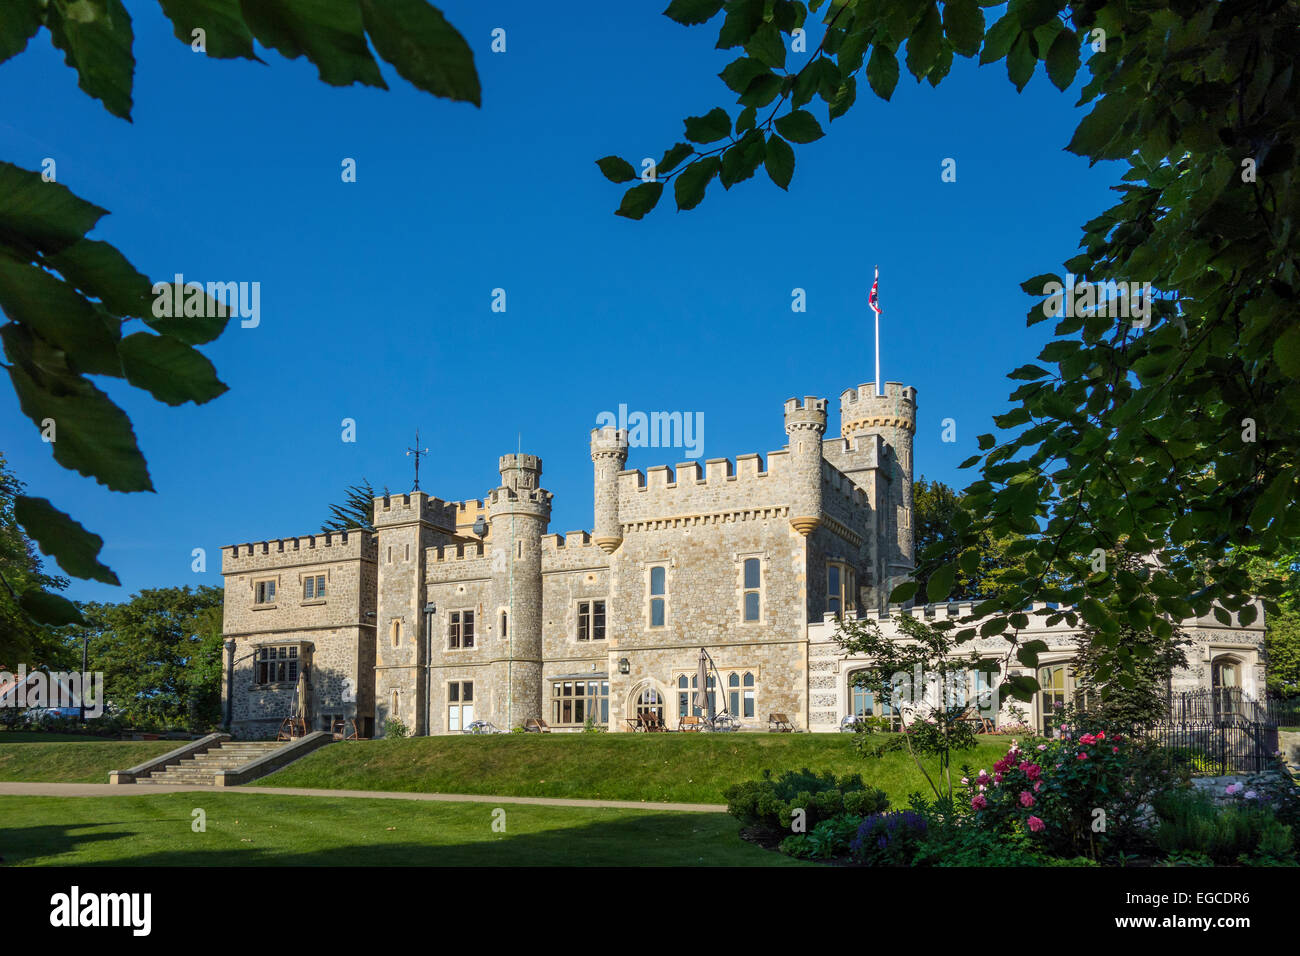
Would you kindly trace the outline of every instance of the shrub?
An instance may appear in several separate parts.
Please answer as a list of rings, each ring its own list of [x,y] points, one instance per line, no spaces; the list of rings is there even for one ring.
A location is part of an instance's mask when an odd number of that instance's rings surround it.
[[[863,819],[849,848],[855,860],[869,865],[900,866],[912,865],[918,849],[928,832],[928,821],[926,816],[913,810],[903,810],[883,813],[874,813]]]
[[[1152,803],[1160,822],[1155,832],[1155,844],[1169,857],[1181,861],[1191,854],[1202,854],[1213,862],[1220,865],[1244,862],[1271,865],[1293,861],[1291,828],[1280,822],[1266,805],[1231,805],[1223,808],[1207,793],[1195,791],[1180,791],[1160,795]]]
[[[850,844],[858,832],[859,818],[848,814],[842,814],[819,822],[808,834],[794,834],[781,842],[780,851],[789,855],[806,859],[827,860],[848,855]]]
[[[384,729],[386,737],[395,738],[405,738],[409,736],[409,730],[403,722],[397,719],[391,718],[385,721]]]
[[[1022,749],[1014,740],[1006,755],[995,764],[991,775],[982,769],[977,776],[964,767],[967,802],[976,825],[1003,835],[1030,833],[1037,847],[1053,856],[1074,857],[1083,854],[1092,859],[1147,847],[1150,841],[1143,823],[1151,797],[1170,785],[1167,763],[1156,744],[1104,731],[1076,735],[1068,726],[1062,724],[1061,737]]]
[[[811,830],[819,822],[847,813],[858,815],[888,808],[888,799],[884,792],[867,787],[857,774],[837,778],[830,772],[817,774],[805,768],[799,771],[787,771],[774,778],[770,770],[764,770],[762,779],[732,785],[723,792],[728,802],[728,812],[746,825],[766,830],[772,835],[782,830],[789,831],[798,810],[804,810],[804,822]]]

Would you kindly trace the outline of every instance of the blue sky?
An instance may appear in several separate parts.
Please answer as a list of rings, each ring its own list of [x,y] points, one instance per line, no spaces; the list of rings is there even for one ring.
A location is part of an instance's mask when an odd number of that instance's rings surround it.
[[[363,478],[397,492],[409,489],[414,429],[432,452],[420,475],[423,489],[453,500],[482,496],[497,483],[496,457],[521,446],[544,459],[543,484],[556,493],[552,532],[591,526],[590,429],[602,410],[702,412],[705,459],[781,448],[783,400],[797,394],[831,398],[833,433],[842,389],[873,380],[872,331],[865,298],[875,263],[881,270],[883,376],[918,388],[917,473],[961,487],[972,475],[955,469],[1006,405],[1008,370],[1033,359],[1049,329],[1024,327],[1030,301],[1018,285],[1075,254],[1080,225],[1110,205],[1116,170],[1063,152],[1081,112],[1039,72],[1018,95],[1004,69],[959,59],[939,90],[903,76],[891,103],[874,98],[861,80],[858,105],[819,142],[800,148],[789,194],[760,174],[724,193],[715,181],[700,208],[677,214],[669,197],[641,223],[612,216],[623,191],[602,178],[592,161],[613,152],[638,163],[682,138],[681,118],[734,102],[716,73],[739,53],[712,50],[717,24],[684,29],[660,15],[665,3],[571,3],[562,19],[533,4],[453,2],[441,6],[473,46],[483,87],[482,109],[422,95],[384,65],[391,90],[325,87],[310,64],[263,51],[267,64],[207,60],[176,40],[155,2],[129,2],[137,33],[134,124],[115,119],[81,90],[45,34],[0,69],[0,157],[32,170],[54,157],[60,182],[111,212],[95,229],[152,278],[261,282],[261,325],[230,329],[205,350],[231,391],[208,405],[169,408],[114,380],[97,382],[131,415],[158,493],[118,495],[56,465],[6,383],[0,384],[0,446],[21,480],[105,538],[104,560],[122,577],[122,589],[75,581],[67,592],[76,599],[119,600],[144,587],[220,582],[221,545],[315,532],[344,487]],[[629,468],[681,461],[680,449],[633,449]],[[358,182],[341,182],[343,158],[357,159]],[[806,289],[807,313],[791,313],[791,290]],[[506,53],[489,52],[493,28],[506,29]],[[193,548],[207,549],[207,573],[191,572]],[[356,419],[356,443],[341,442],[341,419]],[[490,311],[494,288],[506,289],[507,313]],[[941,421],[956,420],[957,443],[941,442]],[[941,162],[956,159],[957,182],[941,182]]]

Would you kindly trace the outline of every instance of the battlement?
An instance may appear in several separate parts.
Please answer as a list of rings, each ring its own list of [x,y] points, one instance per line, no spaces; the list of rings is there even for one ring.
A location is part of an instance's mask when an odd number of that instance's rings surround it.
[[[625,429],[618,429],[613,426],[606,426],[599,428],[592,428],[591,433],[591,447],[594,454],[598,451],[616,452],[621,451],[626,452],[629,442],[629,432]]]
[[[791,432],[797,429],[811,429],[819,432],[824,431],[827,419],[827,399],[807,395],[802,401],[796,398],[790,398],[785,402],[784,415],[786,431]]]
[[[480,559],[484,557],[484,547],[478,542],[472,543],[462,543],[432,547],[426,549],[426,558],[428,563],[445,563]]]
[[[227,546],[222,548],[222,574],[228,574],[285,565],[357,559],[377,561],[377,544],[373,534],[358,529],[351,531],[330,532]]]
[[[850,437],[853,432],[872,428],[889,427],[902,428],[914,433],[916,426],[916,388],[895,382],[885,383],[884,395],[875,395],[875,383],[867,383],[844,391],[841,395],[841,432],[844,437]]]
[[[538,456],[527,454],[513,454],[500,455],[499,462],[499,471],[504,472],[508,470],[519,469],[538,472],[542,472],[542,459]]]
[[[388,525],[403,524],[418,520],[442,527],[455,527],[457,506],[421,492],[411,492],[406,494],[377,496],[375,500],[375,524],[377,528]]]
[[[589,548],[595,549],[604,557],[592,540],[590,532],[583,530],[569,532],[565,534],[552,533],[541,536],[541,545],[543,557],[556,556],[563,552],[569,552]]]

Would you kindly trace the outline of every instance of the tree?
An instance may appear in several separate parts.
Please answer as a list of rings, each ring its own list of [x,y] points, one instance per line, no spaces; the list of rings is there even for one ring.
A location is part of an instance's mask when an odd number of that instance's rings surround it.
[[[374,533],[374,500],[376,496],[374,489],[367,480],[363,478],[361,484],[349,486],[345,489],[343,502],[329,505],[330,516],[322,526],[321,530],[325,532],[346,531],[358,529]],[[388,489],[384,488],[384,495],[389,495]]]
[[[985,533],[975,539],[962,554],[947,599],[951,601],[981,600],[998,594],[1012,574],[1023,566],[1015,556],[1023,550],[1024,535],[1010,534],[996,541]],[[945,550],[958,540],[957,517],[962,507],[961,496],[943,482],[927,481],[923,476],[913,484],[915,547],[918,554],[938,549]],[[925,593],[929,579],[928,569],[920,568],[914,576],[918,593]]]
[[[726,9],[716,45],[744,52],[719,75],[738,98],[735,120],[722,107],[685,121],[685,136],[659,162],[657,180],[627,190],[617,214],[638,220],[655,206],[670,179],[679,210],[697,206],[714,177],[728,190],[763,167],[781,188],[790,187],[796,145],[820,139],[824,130],[807,107],[820,96],[832,121],[854,106],[860,73],[878,96],[888,100],[900,76],[899,52],[916,81],[942,82],[956,55],[1006,63],[1009,79],[1021,91],[1043,61],[1050,82],[1065,91],[1088,53],[1080,104],[1093,104],[1065,148],[1092,161],[1122,161],[1118,203],[1082,226],[1081,252],[1065,261],[1061,273],[1034,276],[1021,287],[1035,299],[1027,323],[1056,319],[1055,336],[1033,363],[1012,370],[1011,410],[993,420],[1003,437],[978,436],[980,476],[966,489],[954,539],[926,551],[921,562],[929,600],[946,599],[967,552],[983,537],[1026,536],[1013,555],[1024,561],[966,623],[991,614],[1015,636],[1029,621],[1021,609],[1034,600],[1067,606],[1046,619],[1091,626],[1102,662],[1117,663],[1120,645],[1153,651],[1172,636],[1171,620],[1212,612],[1223,623],[1253,621],[1255,593],[1276,613],[1281,585],[1250,574],[1250,548],[1269,561],[1300,551],[1300,471],[1300,322],[1296,322],[1300,234],[1292,227],[1300,208],[1296,139],[1300,132],[1300,7],[1282,0],[1081,0],[1015,0],[988,26],[980,0],[837,0],[827,6],[819,43],[788,67],[787,46],[805,26],[809,8],[797,0],[672,0],[665,14],[682,24],[702,24]],[[1114,559],[1120,550],[1157,556],[1160,562],[1123,575],[1093,571],[1099,555]],[[635,180],[630,163],[613,156],[597,161],[603,175],[617,183]],[[892,600],[905,600],[917,591],[912,582],[897,588]]]
[[[122,379],[168,405],[209,402],[227,390],[209,360],[195,348],[219,337],[229,320],[229,309],[196,285],[151,284],[113,244],[85,238],[106,211],[38,173],[0,161],[0,309],[9,320],[0,330],[8,371],[22,411],[45,436],[58,463],[121,493],[154,490],[128,416],[88,379],[96,374]],[[437,96],[480,104],[480,88],[471,49],[437,9],[422,0],[158,0],[178,39],[210,57],[259,60],[254,40],[292,60],[305,55],[328,85],[388,88],[366,41],[411,84]],[[43,28],[78,74],[80,87],[115,116],[130,121],[134,72],[132,19],[120,0],[6,0],[0,20],[0,64],[18,54]],[[15,497],[12,511],[19,525],[68,575],[118,585],[118,576],[98,559],[103,541],[44,498]],[[35,621],[59,625],[83,620],[75,604],[45,589],[29,592],[22,609]]]
[[[4,457],[0,452],[0,668],[14,668],[22,661],[31,667],[45,665],[57,670],[70,662],[62,644],[49,628],[33,621],[28,609],[38,605],[45,594],[66,588],[67,579],[46,573],[35,545],[18,524],[14,514],[14,502],[22,493],[23,485],[9,468]]]
[[[142,726],[182,725],[196,730],[217,724],[220,720],[222,588],[201,585],[193,591],[188,587],[143,590],[123,604],[90,603],[81,606],[86,625],[69,629],[69,641],[74,647],[89,638],[89,670],[104,672],[105,696],[126,720]]]
[[[965,719],[968,706],[964,689],[968,671],[982,667],[978,653],[961,656],[950,630],[932,625],[905,614],[893,618],[903,635],[898,641],[882,633],[875,619],[842,620],[835,638],[846,655],[867,657],[872,663],[872,668],[858,671],[852,676],[853,685],[868,688],[885,713],[905,714],[909,722],[902,735],[903,743],[938,800],[952,800],[951,754],[973,749],[976,745],[972,723]],[[921,758],[929,756],[938,759],[937,779],[932,777]]]
[[[1073,664],[1077,700],[1085,701],[1088,715],[1102,722],[1130,727],[1146,725],[1163,718],[1168,712],[1169,679],[1173,669],[1187,666],[1186,648],[1191,642],[1175,622],[1168,637],[1134,633],[1131,624],[1121,621],[1117,659],[1111,659],[1104,653],[1105,643],[1096,640],[1098,633],[1096,628],[1085,626],[1076,640],[1078,648]],[[1142,560],[1132,555],[1122,555],[1119,560],[1127,573],[1137,572]]]

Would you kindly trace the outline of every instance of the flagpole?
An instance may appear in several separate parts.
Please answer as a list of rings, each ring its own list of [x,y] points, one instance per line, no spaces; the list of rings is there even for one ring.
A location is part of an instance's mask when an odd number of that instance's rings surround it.
[[[877,397],[883,396],[883,385],[881,380],[880,363],[879,311],[878,302],[872,304],[875,322],[875,373],[876,393]],[[878,279],[878,266],[876,266],[874,275],[873,290],[877,287]]]

